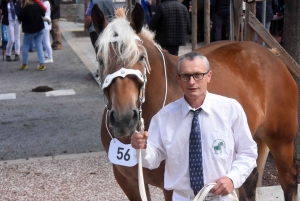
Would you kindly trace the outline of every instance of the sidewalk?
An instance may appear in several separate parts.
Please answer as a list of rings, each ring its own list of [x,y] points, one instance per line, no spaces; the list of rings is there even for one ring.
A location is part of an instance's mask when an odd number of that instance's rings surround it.
[[[24,200],[43,201],[85,201],[128,200],[116,182],[114,178],[111,165],[108,160],[105,152],[94,152],[95,153],[61,155],[53,157],[47,157],[23,159],[6,161],[0,161],[0,200],[9,200],[20,201]],[[64,39],[82,61],[92,74],[96,74],[97,64],[94,50],[90,41],[89,37],[74,38],[71,31],[83,31],[83,23],[76,23],[61,19],[60,24],[61,31]],[[265,187],[257,188],[257,201],[283,201],[283,193],[279,185],[274,187]],[[157,201],[163,200],[162,191],[155,187],[150,187],[152,200]],[[185,47],[180,49],[180,54],[191,50],[191,43]],[[300,187],[298,187],[298,196],[300,193]]]

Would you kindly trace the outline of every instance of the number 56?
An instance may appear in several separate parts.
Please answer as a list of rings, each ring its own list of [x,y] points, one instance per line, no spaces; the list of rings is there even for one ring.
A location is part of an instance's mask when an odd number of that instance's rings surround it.
[[[122,151],[125,149],[121,147],[118,147],[118,150],[117,155],[118,153],[117,159],[122,160],[124,156],[124,160],[126,161],[129,161],[130,159],[130,155],[127,153],[131,150],[129,148],[125,153],[124,155]]]

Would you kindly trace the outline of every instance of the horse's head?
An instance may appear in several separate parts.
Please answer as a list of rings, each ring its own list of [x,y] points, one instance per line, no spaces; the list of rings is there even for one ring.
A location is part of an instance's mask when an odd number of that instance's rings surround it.
[[[144,89],[146,82],[146,74],[150,69],[149,63],[147,57],[147,53],[142,41],[137,34],[141,32],[143,25],[144,17],[143,8],[137,3],[131,15],[132,16],[130,22],[123,18],[115,18],[108,25],[102,11],[95,5],[92,10],[92,17],[95,30],[100,34],[97,42],[98,50],[97,56],[99,64],[99,77],[105,97],[107,101],[108,114],[107,119],[109,123],[113,128],[115,137],[123,137],[133,134],[136,129],[140,119],[141,106],[144,100]]]

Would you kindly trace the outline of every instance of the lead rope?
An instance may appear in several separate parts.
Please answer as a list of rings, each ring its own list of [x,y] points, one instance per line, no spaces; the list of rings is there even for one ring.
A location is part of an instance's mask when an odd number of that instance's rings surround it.
[[[206,199],[206,197],[209,192],[216,184],[217,183],[208,183],[210,184],[206,184],[199,192],[193,200],[194,201],[205,201]],[[232,191],[231,193],[227,195],[230,200],[233,201],[239,201],[237,197],[237,193],[236,195],[235,191]]]
[[[163,108],[165,105],[167,94],[167,79],[166,68],[165,59],[160,47],[155,43],[155,45],[161,54],[162,56],[164,68],[165,81],[166,79],[165,84],[165,95],[163,104]]]
[[[147,201],[147,198],[145,188],[144,179],[143,175],[142,164],[141,149],[139,149],[138,152],[138,176],[139,190],[142,201]],[[162,56],[164,68],[165,82],[165,94],[163,103],[163,107],[165,106],[167,94],[167,79],[166,68],[165,59],[163,54],[161,50],[157,44],[155,44],[155,45],[161,54]],[[143,133],[144,133],[144,121],[142,117],[141,119],[140,132]]]

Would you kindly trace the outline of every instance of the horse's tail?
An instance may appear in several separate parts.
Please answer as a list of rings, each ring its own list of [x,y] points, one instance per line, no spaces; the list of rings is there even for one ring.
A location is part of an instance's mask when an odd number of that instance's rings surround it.
[[[274,55],[279,56],[280,55],[280,51],[275,47],[273,48],[270,49],[270,50]]]

